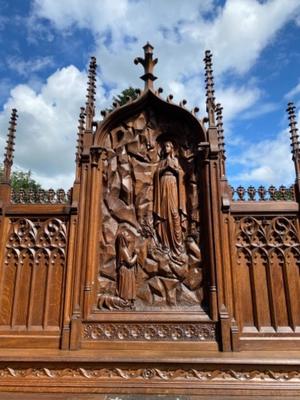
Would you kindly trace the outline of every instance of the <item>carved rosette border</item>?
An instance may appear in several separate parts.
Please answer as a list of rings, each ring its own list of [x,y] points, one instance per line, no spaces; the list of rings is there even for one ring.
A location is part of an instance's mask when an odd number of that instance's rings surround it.
[[[103,381],[108,379],[111,381],[130,381],[130,380],[158,382],[219,382],[228,383],[233,382],[276,383],[300,383],[300,369],[296,367],[290,370],[274,369],[250,369],[238,367],[237,369],[228,368],[212,369],[194,366],[196,367],[179,368],[163,367],[158,368],[152,367],[143,368],[125,367],[96,367],[89,366],[61,368],[49,367],[17,367],[6,366],[0,368],[0,385],[2,380],[26,380],[30,379],[39,381],[44,380],[48,380],[68,381],[72,378],[76,378],[78,382],[83,381]]]
[[[113,340],[118,341],[139,341],[143,340],[150,341],[216,341],[216,326],[212,323],[201,323],[203,324],[189,323],[174,324],[144,323],[89,323],[83,325],[82,336],[84,340],[103,341]]]

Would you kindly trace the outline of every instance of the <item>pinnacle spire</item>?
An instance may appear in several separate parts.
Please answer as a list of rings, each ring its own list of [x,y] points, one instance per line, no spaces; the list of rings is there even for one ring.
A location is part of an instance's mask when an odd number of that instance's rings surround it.
[[[294,103],[290,102],[288,104],[287,110],[289,120],[290,134],[291,143],[293,159],[295,167],[296,176],[296,180],[299,181],[300,177],[300,156],[299,158],[300,148],[299,137],[298,132],[296,116],[295,110],[296,110]]]
[[[289,122],[291,144],[293,156],[295,156],[299,150],[300,146],[299,145],[299,138],[297,126],[296,115],[295,111],[296,109],[295,105],[291,102],[289,102],[288,105],[287,110],[286,110],[289,116],[288,116],[290,123]]]
[[[17,111],[14,107],[12,110],[9,125],[7,136],[7,139],[4,156],[4,169],[3,178],[4,182],[9,182],[11,173],[11,169],[13,164],[14,152],[15,141],[15,137],[17,122],[18,114],[17,116]]]
[[[222,114],[223,108],[219,102],[216,106],[217,125],[218,139],[219,145],[219,149],[222,154],[225,154],[225,145],[224,138],[223,119],[223,112]]]
[[[85,112],[84,107],[81,107],[78,121],[78,130],[77,137],[76,156],[76,163],[79,163],[80,157],[82,153],[83,149],[83,142],[84,128],[85,116]]]
[[[78,122],[77,142],[76,151],[76,160],[75,158],[76,164],[76,172],[75,181],[79,182],[80,178],[80,161],[83,150],[84,130],[85,115],[85,111],[84,107],[81,107]]]
[[[205,53],[204,64],[205,62],[205,71],[206,93],[206,105],[209,121],[210,126],[214,125],[215,123],[214,111],[215,109],[214,85],[214,81],[212,65],[212,54],[210,50],[206,50]]]
[[[225,166],[226,155],[225,146],[224,136],[223,119],[223,108],[219,102],[216,106],[216,112],[217,128],[218,140],[219,150],[221,158],[221,175],[224,176],[226,175]]]
[[[144,68],[144,75],[141,76],[141,79],[144,80],[145,84],[145,90],[149,89],[153,89],[153,81],[157,79],[158,78],[153,75],[154,68],[158,61],[158,59],[157,58],[153,59],[153,50],[154,48],[148,41],[147,44],[143,47],[144,51],[144,58],[138,57],[133,60],[136,65],[140,63]]]
[[[96,59],[95,57],[91,57],[88,73],[88,79],[87,92],[86,99],[87,97],[86,106],[86,128],[87,132],[92,130],[93,120],[95,113],[95,105],[96,83],[96,72],[97,66]]]

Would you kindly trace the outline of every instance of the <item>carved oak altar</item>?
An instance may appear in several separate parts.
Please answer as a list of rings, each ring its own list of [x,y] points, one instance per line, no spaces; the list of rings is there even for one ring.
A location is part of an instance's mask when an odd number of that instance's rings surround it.
[[[145,88],[124,105],[115,104],[112,110],[102,112],[103,120],[95,121],[96,59],[90,61],[86,107],[80,110],[75,181],[71,191],[11,191],[10,176],[13,159],[17,112],[13,110],[9,127],[0,192],[0,227],[1,241],[0,264],[0,390],[22,392],[103,393],[136,393],[158,393],[197,395],[294,394],[300,389],[300,289],[299,272],[300,252],[299,229],[299,144],[293,103],[288,106],[293,157],[297,182],[291,187],[231,188],[226,179],[224,135],[221,105],[215,103],[211,52],[205,52],[206,103],[207,115],[199,119],[196,108],[189,112],[184,99],[178,106],[169,95],[165,101],[161,96],[162,89],[155,90],[153,47],[148,43],[144,48],[144,57],[134,61],[143,65]]]

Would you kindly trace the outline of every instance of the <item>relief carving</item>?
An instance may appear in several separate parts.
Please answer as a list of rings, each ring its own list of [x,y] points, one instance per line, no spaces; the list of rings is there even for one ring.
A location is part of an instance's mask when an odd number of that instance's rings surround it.
[[[167,141],[163,145],[164,154],[162,159],[159,163],[158,168],[154,176],[154,211],[156,231],[164,250],[170,250],[171,254],[176,258],[180,257],[184,251],[183,246],[183,238],[182,231],[186,217],[186,208],[185,187],[183,177],[183,171],[174,153],[174,146],[171,141]]]
[[[84,325],[83,334],[83,338],[86,340],[102,340],[135,341],[145,340],[148,341],[211,341],[216,340],[216,327],[214,323],[181,323],[177,324],[171,323],[89,323]]]
[[[104,146],[105,151],[102,157],[102,228],[100,240],[99,295],[98,308],[103,309],[133,309],[137,310],[166,309],[173,307],[184,307],[198,309],[205,307],[203,292],[203,271],[199,225],[200,219],[200,212],[197,163],[198,159],[198,139],[194,137],[183,123],[178,122],[175,129],[169,118],[155,118],[153,110],[149,109],[110,131]]]
[[[9,365],[0,368],[0,379],[6,380],[15,384],[20,382],[24,383],[31,379],[38,382],[42,380],[56,380],[70,384],[70,378],[75,378],[80,382],[107,381],[107,379],[117,382],[121,381],[132,382],[138,382],[153,381],[158,383],[173,382],[182,382],[186,384],[192,382],[196,383],[217,382],[224,384],[233,382],[244,386],[245,382],[256,384],[259,382],[271,383],[277,385],[279,389],[283,383],[295,384],[298,387],[300,380],[300,373],[298,369],[294,367],[289,369],[280,367],[275,367],[269,368],[263,367],[243,367],[237,366],[214,368],[199,366],[180,368],[172,366],[158,367],[151,365],[144,367],[125,367],[121,365],[111,366],[83,366],[77,366],[71,365],[67,368],[63,367],[44,366],[32,367]]]
[[[132,248],[133,246],[129,244],[130,238],[130,234],[125,230],[119,234],[117,238],[116,256],[116,260],[118,279],[118,293],[121,298],[133,306],[136,296],[136,280],[135,275],[136,273],[135,268],[136,270],[137,255]]]

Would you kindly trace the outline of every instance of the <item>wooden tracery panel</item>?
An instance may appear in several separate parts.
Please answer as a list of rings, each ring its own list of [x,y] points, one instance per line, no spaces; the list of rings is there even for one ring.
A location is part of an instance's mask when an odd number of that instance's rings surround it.
[[[21,334],[25,332],[45,332],[49,331],[60,332],[61,318],[62,313],[66,251],[66,226],[64,221],[58,218],[52,218],[44,220],[40,219],[17,218],[10,220],[10,227],[7,239],[1,276],[0,309],[0,331],[16,331]]]
[[[234,278],[237,291],[237,318],[241,332],[248,333],[276,334],[283,333],[287,334],[299,331],[300,290],[299,270],[300,254],[300,244],[295,219],[285,217],[257,218],[247,216],[236,220],[236,240],[237,262],[235,270],[236,274]]]

